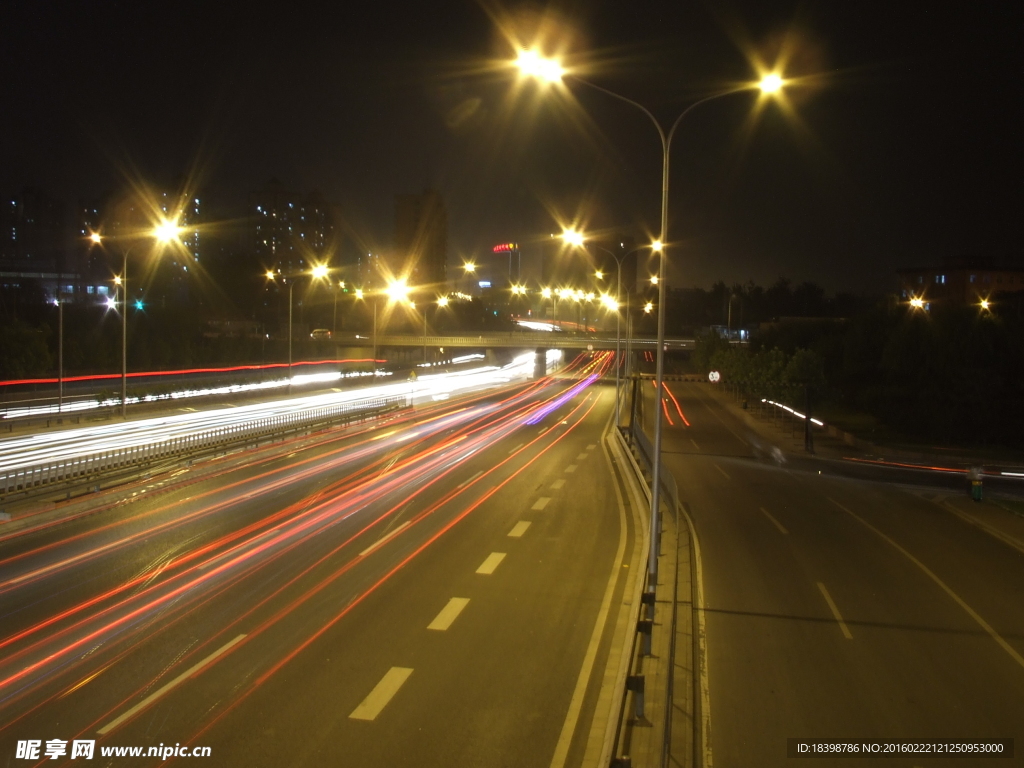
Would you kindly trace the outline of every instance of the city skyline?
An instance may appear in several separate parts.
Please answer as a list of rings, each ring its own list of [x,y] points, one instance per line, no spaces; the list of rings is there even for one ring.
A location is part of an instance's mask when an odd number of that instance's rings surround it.
[[[664,116],[727,83],[752,76],[750,53],[773,59],[783,47],[794,75],[818,78],[796,94],[791,116],[769,106],[751,123],[751,101],[740,97],[713,107],[685,130],[677,149],[670,210],[675,285],[707,285],[715,281],[768,283],[781,276],[864,293],[893,288],[896,269],[959,255],[1015,257],[1011,219],[1020,197],[1012,174],[1012,126],[1000,118],[998,104],[1011,68],[997,65],[1002,50],[988,41],[1002,20],[997,8],[963,15],[934,9],[922,17],[876,4],[856,12],[819,5],[762,9],[739,4],[718,17],[704,10],[653,3],[647,8],[658,29],[613,9],[550,8],[534,13],[511,7],[452,2],[395,15],[372,9],[323,13],[321,29],[305,29],[297,12],[276,17],[183,5],[168,13],[103,5],[42,17],[17,2],[5,8],[6,101],[20,118],[4,126],[0,191],[9,194],[31,185],[60,200],[89,199],[131,181],[165,186],[184,174],[202,193],[210,221],[230,218],[243,198],[275,177],[293,189],[319,190],[342,211],[345,227],[361,251],[380,252],[392,247],[393,196],[434,187],[449,208],[449,264],[486,253],[496,242],[545,238],[563,221],[644,237],[657,225],[656,137],[627,108],[576,86],[554,101],[495,64],[513,55],[509,34],[565,50],[589,78],[630,94]],[[956,137],[977,124],[988,136],[982,145],[964,146]],[[72,59],[84,88],[66,88]],[[60,50],[25,67],[30,50]],[[943,36],[955,29],[960,44],[952,49]],[[267,58],[257,51],[272,46],[281,54]],[[418,34],[428,20],[434,35]]]

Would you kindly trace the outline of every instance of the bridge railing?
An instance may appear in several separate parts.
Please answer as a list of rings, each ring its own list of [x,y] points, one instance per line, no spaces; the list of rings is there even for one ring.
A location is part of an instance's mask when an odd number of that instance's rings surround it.
[[[254,419],[250,422],[201,430],[191,434],[129,446],[119,449],[85,454],[39,464],[8,469],[0,468],[0,498],[15,494],[28,493],[72,482],[83,482],[111,472],[223,448],[231,444],[244,443],[275,435],[321,426],[339,421],[368,417],[403,407],[407,402],[405,395],[368,398],[269,417]]]

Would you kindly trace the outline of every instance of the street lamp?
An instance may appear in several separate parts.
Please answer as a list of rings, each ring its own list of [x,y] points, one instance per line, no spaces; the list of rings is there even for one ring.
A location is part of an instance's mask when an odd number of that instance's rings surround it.
[[[590,242],[589,245],[609,255],[615,260],[617,267],[616,294],[614,299],[616,315],[616,375],[615,422],[617,429],[620,425],[620,382],[621,348],[621,317],[618,311],[622,295],[621,274],[622,265],[625,259],[643,249],[642,246],[619,256],[611,250]],[[562,236],[563,240],[569,245],[576,247],[584,247],[589,244],[584,234],[572,229],[564,229]],[[651,249],[660,252],[661,248],[660,240],[650,245]],[[600,281],[604,277],[603,272],[599,270],[594,274]],[[627,292],[625,307],[628,315],[629,309],[629,300]],[[629,331],[627,327],[627,357],[629,345]],[[606,306],[611,306],[606,301]]]
[[[128,283],[127,273],[128,269],[128,256],[139,243],[135,243],[122,251],[123,259],[122,274],[115,276],[114,282],[121,295],[122,338],[121,351],[121,418],[126,418],[127,393],[126,389],[127,369],[126,365],[127,339]],[[162,218],[148,234],[159,243],[163,245],[178,241],[183,228],[179,226],[176,219],[170,219]],[[89,236],[89,240],[96,245],[101,244],[104,238],[97,232],[92,232]],[[117,306],[116,298],[113,307]],[[108,307],[112,306],[108,300]]]
[[[316,265],[308,272],[301,271],[285,274],[269,270],[265,273],[265,277],[272,282],[279,276],[288,286],[288,387],[290,393],[291,387],[293,360],[293,290],[295,279],[309,273],[314,280],[326,278],[329,274],[329,268],[325,265]]]
[[[785,83],[782,77],[776,73],[766,73],[758,83],[717,93],[696,101],[681,112],[666,133],[660,122],[648,109],[638,102],[567,72],[557,60],[542,57],[535,51],[520,51],[515,64],[522,74],[549,82],[556,82],[570,78],[636,108],[649,118],[658,133],[662,150],[662,175],[660,229],[658,242],[662,256],[659,260],[656,386],[659,399],[664,394],[664,353],[667,261],[664,244],[668,242],[668,222],[667,218],[671,143],[680,124],[696,107],[721,97],[755,88],[768,95],[779,93]],[[661,489],[662,408],[655,408],[655,430],[651,503],[651,541],[648,566],[648,588],[653,591],[657,576],[658,547],[652,543],[658,540]]]

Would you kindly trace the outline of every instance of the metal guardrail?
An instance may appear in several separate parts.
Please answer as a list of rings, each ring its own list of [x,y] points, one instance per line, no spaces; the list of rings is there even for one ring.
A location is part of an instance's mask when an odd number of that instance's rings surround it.
[[[632,441],[639,449],[640,456],[644,463],[646,471],[653,476],[653,461],[654,449],[648,437],[640,427],[638,423],[634,422],[631,432]],[[677,485],[671,473],[662,465],[661,478],[662,489],[670,501],[669,508],[674,510],[679,508],[680,500]]]
[[[406,403],[407,397],[400,395],[363,399],[289,414],[257,419],[247,423],[211,429],[180,437],[108,451],[84,455],[35,466],[21,467],[8,471],[0,471],[0,497],[42,489],[72,481],[82,481],[112,471],[194,453],[297,429],[311,427],[336,421],[343,417],[360,416],[397,409]]]

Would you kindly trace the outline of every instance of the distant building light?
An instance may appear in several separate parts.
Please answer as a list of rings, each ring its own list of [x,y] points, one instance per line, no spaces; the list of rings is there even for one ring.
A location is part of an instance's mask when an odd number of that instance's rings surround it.
[[[480,288],[490,288],[492,284],[491,285],[491,281],[479,281],[478,284]]]

